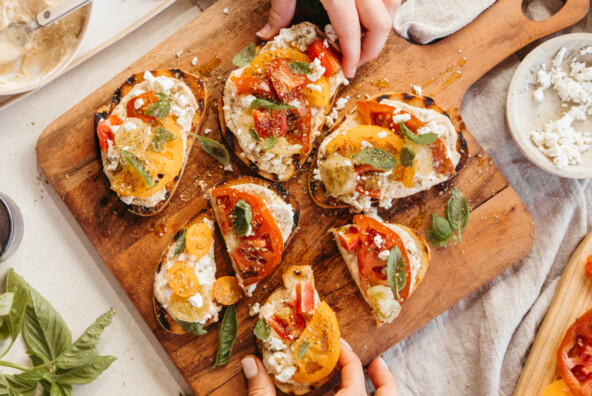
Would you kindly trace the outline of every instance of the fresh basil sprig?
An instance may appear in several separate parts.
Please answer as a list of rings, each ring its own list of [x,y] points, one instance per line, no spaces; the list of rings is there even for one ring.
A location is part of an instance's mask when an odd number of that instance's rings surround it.
[[[276,135],[272,135],[264,140],[262,147],[263,150],[268,150],[274,147],[278,140],[278,138]]]
[[[252,138],[256,141],[260,141],[260,137],[256,130],[250,127],[249,132]]]
[[[262,108],[276,110],[285,110],[295,108],[297,107],[287,104],[283,104],[277,103],[267,99],[261,98],[257,98],[252,101],[250,105],[250,108]]]
[[[400,153],[400,158],[401,164],[405,167],[413,167],[413,161],[416,155],[415,152],[406,146],[404,147],[403,147]]]
[[[254,328],[254,333],[257,338],[263,341],[268,340],[271,334],[271,330],[269,325],[265,319],[259,319]]]
[[[352,158],[356,161],[360,163],[367,164],[372,166],[378,170],[387,171],[392,169],[396,164],[396,160],[393,155],[386,151],[378,148],[370,147],[372,148],[367,148],[353,155]]]
[[[434,143],[437,140],[438,136],[437,134],[431,132],[424,134],[415,134],[407,128],[402,120],[399,124],[401,130],[407,139],[408,139],[415,143],[422,145],[426,145]]]
[[[305,62],[292,62],[289,64],[289,68],[294,72],[298,74],[305,75],[311,74],[312,72],[309,64]]]
[[[203,150],[208,154],[220,162],[223,166],[227,166],[230,162],[230,157],[228,152],[224,146],[217,141],[213,139],[198,135],[192,134],[192,135],[197,137],[200,144]]]
[[[197,336],[201,336],[207,334],[207,331],[204,329],[202,324],[195,322],[188,322],[182,321],[178,319],[175,319],[180,326],[185,330]]]
[[[232,218],[233,228],[234,231],[237,236],[244,237],[248,232],[250,227],[250,223],[252,219],[252,214],[250,205],[246,201],[239,199],[236,204],[234,210]]]
[[[255,43],[251,42],[233,57],[232,63],[238,67],[242,67],[248,65],[255,58],[256,52],[256,48]]]
[[[164,150],[164,145],[168,142],[172,141],[176,139],[176,137],[173,132],[159,125],[155,130],[152,137],[151,142],[151,150],[154,152],[160,152]]]
[[[427,237],[430,243],[436,246],[445,247],[452,236],[456,243],[462,243],[461,233],[466,227],[469,221],[470,211],[466,197],[455,187],[452,191],[451,196],[448,201],[446,207],[446,219],[434,213],[432,215],[432,228],[427,231]]]
[[[400,297],[399,292],[405,287],[406,281],[405,261],[399,248],[396,244],[390,251],[387,262],[386,273],[387,271],[387,280],[389,285],[395,294],[396,298],[399,299]]]
[[[149,187],[151,189],[159,183],[153,183],[152,178],[150,174],[146,168],[146,164],[132,153],[126,150],[121,149],[121,153],[129,164],[135,169]]]
[[[161,92],[157,92],[155,95],[157,96],[159,100],[151,104],[146,108],[145,115],[163,119],[169,114],[171,105],[172,99],[165,94]]]
[[[226,365],[230,359],[233,347],[236,340],[237,330],[237,321],[235,305],[234,304],[227,307],[219,331],[219,344],[215,362],[212,369],[216,367]]]
[[[298,360],[301,360],[304,356],[308,350],[310,346],[310,342],[308,341],[304,341],[300,346],[298,350],[297,355]]]
[[[180,230],[180,234],[176,240],[174,245],[173,256],[174,257],[178,256],[178,255],[184,251],[186,243],[186,233],[187,229],[188,228],[184,227]]]
[[[40,384],[48,395],[72,395],[72,385],[80,385],[90,383],[109,367],[116,358],[111,356],[102,356],[98,354],[97,347],[100,337],[104,330],[111,322],[115,314],[113,308],[103,314],[90,326],[83,333],[76,341],[72,342],[70,330],[62,318],[48,302],[20,276],[10,269],[7,278],[7,293],[0,295],[0,310],[1,332],[11,337],[11,343],[2,356],[8,352],[22,330],[23,337],[27,352],[34,366],[28,367],[0,360],[0,366],[12,367],[22,372],[14,375],[0,374],[0,395],[12,395],[31,394]],[[10,302],[10,308],[6,309]]]
[[[432,228],[427,231],[427,237],[430,243],[436,246],[444,247],[452,236],[452,230],[450,224],[448,220],[435,213],[432,213]]]

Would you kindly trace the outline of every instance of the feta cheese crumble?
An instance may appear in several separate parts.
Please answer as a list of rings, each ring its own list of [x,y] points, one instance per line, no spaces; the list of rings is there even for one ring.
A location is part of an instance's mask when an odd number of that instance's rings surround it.
[[[192,61],[191,62],[191,63],[194,67],[198,62],[198,61],[197,57],[193,57]]]

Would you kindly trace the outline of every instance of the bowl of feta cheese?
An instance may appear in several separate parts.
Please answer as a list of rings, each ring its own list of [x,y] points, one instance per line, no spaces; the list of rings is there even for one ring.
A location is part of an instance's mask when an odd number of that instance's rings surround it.
[[[517,69],[510,84],[506,109],[506,115],[509,129],[517,145],[527,158],[545,171],[563,177],[581,179],[592,178],[592,33],[575,33],[557,37],[541,44],[527,55]]]

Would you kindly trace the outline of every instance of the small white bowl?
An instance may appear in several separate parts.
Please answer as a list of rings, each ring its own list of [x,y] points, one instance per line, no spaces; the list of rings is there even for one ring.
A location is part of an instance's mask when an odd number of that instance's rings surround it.
[[[533,93],[536,88],[536,73],[544,62],[550,71],[551,62],[561,47],[565,47],[568,50],[563,63],[569,62],[579,49],[592,45],[592,33],[575,33],[557,37],[543,43],[530,52],[523,60],[515,72],[509,87],[506,110],[506,116],[509,129],[516,143],[525,156],[536,165],[547,172],[563,177],[578,179],[592,178],[592,149],[582,153],[581,163],[577,165],[569,165],[564,168],[557,168],[547,156],[538,150],[530,137],[531,131],[541,129],[547,121],[560,118],[566,109],[562,107],[560,98],[552,88],[546,89],[543,101],[539,102],[533,98]],[[576,130],[592,131],[592,122],[587,121],[576,121],[573,125]]]
[[[29,91],[40,87],[50,82],[61,74],[68,66],[77,54],[83,40],[86,35],[89,25],[93,2],[91,2],[82,8],[85,16],[79,36],[75,47],[68,56],[63,58],[59,63],[48,72],[41,75],[33,75],[28,79],[22,82],[22,84],[12,86],[4,89],[0,87],[0,95],[11,95]]]

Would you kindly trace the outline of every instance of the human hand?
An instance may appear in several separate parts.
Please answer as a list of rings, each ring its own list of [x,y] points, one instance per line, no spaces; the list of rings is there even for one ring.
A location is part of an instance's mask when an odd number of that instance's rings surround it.
[[[356,70],[360,65],[377,57],[385,43],[391,28],[394,14],[402,0],[320,0],[326,10],[335,31],[339,39],[342,55],[342,68],[346,77],[350,78],[354,77]],[[267,24],[256,34],[267,41],[277,34],[281,28],[287,27],[294,16],[296,5],[296,0],[271,0],[271,8]]]
[[[338,391],[335,396],[357,396],[366,394],[363,368],[360,360],[347,343],[342,338],[341,343],[341,351],[338,363],[341,369],[341,377],[342,381]],[[275,388],[272,380],[267,373],[260,359],[255,356],[249,355],[241,361],[242,368],[248,383],[248,396],[272,396],[276,395]],[[372,361],[368,367],[368,374],[376,390],[375,396],[397,396],[397,388],[393,377],[382,358],[378,357]]]

